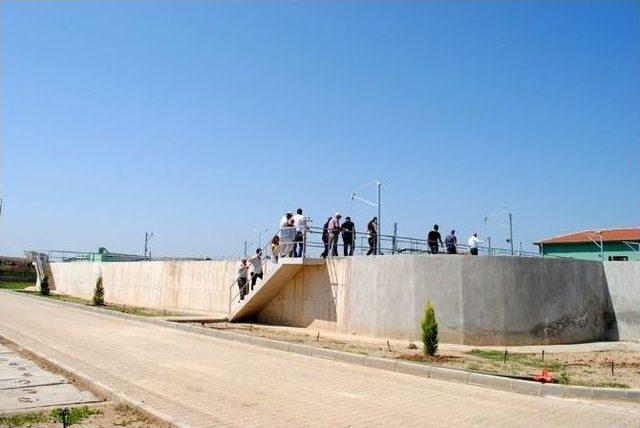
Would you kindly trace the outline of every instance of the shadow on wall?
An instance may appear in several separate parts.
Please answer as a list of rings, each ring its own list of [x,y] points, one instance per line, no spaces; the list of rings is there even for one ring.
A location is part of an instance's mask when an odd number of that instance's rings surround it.
[[[329,262],[326,265],[306,267],[283,287],[278,293],[256,316],[257,321],[269,324],[303,327],[314,327],[335,330],[337,319],[338,289],[339,272]]]

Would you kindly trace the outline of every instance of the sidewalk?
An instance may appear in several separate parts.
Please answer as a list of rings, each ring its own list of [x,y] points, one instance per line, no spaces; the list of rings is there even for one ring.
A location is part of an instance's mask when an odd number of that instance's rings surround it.
[[[0,291],[0,331],[10,339],[68,366],[169,416],[174,423],[190,426],[378,426],[428,424],[432,426],[539,426],[542,414],[545,426],[637,426],[640,422],[640,412],[635,407],[528,396],[395,373],[267,349],[73,308]]]

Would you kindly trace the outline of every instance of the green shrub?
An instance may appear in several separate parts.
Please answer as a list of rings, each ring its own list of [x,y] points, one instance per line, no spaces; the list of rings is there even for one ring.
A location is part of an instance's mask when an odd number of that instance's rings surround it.
[[[438,346],[438,325],[436,320],[434,307],[430,299],[425,306],[424,313],[421,323],[422,338],[424,346],[424,352],[428,355],[432,356],[436,354]]]
[[[105,304],[104,297],[104,290],[102,276],[99,276],[96,282],[93,298],[93,305],[96,306],[102,306]]]
[[[49,280],[47,275],[45,275],[42,280],[40,286],[40,294],[46,296],[50,294]]]

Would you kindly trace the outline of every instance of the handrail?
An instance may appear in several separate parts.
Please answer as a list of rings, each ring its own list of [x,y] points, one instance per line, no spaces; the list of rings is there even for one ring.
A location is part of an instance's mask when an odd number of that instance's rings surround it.
[[[228,310],[229,316],[231,313],[232,302],[241,294],[239,289],[235,295],[233,295],[233,287],[237,285],[239,279],[240,278],[236,276],[235,280],[232,282],[228,288],[229,290],[229,297]],[[268,263],[271,259],[266,255],[262,260],[261,264],[263,275],[266,276]],[[267,248],[270,247],[270,241],[265,244],[265,246],[261,248],[263,255],[265,254]],[[247,281],[245,288],[249,286],[249,282]]]

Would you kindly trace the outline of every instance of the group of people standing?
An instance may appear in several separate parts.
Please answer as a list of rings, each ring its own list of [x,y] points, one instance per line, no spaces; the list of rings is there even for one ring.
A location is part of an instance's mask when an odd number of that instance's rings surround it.
[[[310,229],[309,225],[310,221],[303,213],[303,209],[298,208],[295,214],[287,211],[280,220],[279,233],[272,237],[270,244],[271,258],[277,263],[280,257],[303,257],[306,250],[306,236]],[[330,255],[337,256],[340,237],[342,235],[343,251],[343,256],[353,256],[356,240],[356,225],[348,215],[341,224],[342,216],[339,212],[335,212],[333,216],[328,217],[322,228],[322,241],[324,245],[324,251],[320,254],[324,258]],[[237,282],[240,292],[240,300],[244,299],[249,290],[253,290],[258,279],[263,279],[263,266],[262,249],[258,248],[251,258],[243,257],[238,268],[238,277]],[[430,254],[438,254],[441,248],[446,250],[446,254],[458,254],[458,243],[455,230],[451,230],[443,242],[437,223],[427,235],[427,242]],[[366,255],[379,254],[378,243],[378,217],[373,217],[367,224],[366,232],[368,240],[369,249]],[[473,233],[468,240],[468,245],[471,255],[478,255],[478,246],[482,241],[478,239],[477,233]]]
[[[452,230],[445,238],[444,244],[439,231],[439,226],[436,224],[427,236],[427,243],[431,254],[439,254],[439,248],[446,248],[447,254],[457,254],[458,243],[455,230]],[[471,255],[478,255],[478,244],[484,242],[477,238],[477,233],[473,233],[468,240],[468,245]]]
[[[342,236],[343,246],[343,256],[353,256],[356,240],[356,226],[349,216],[345,216],[345,221],[341,224],[342,215],[337,211],[332,217],[328,217],[323,226],[322,233],[322,239],[324,246],[324,251],[320,254],[324,259],[330,254],[333,256],[338,256],[338,248],[340,235]],[[367,224],[367,233],[369,248],[367,255],[377,254],[378,226],[377,217],[373,217]]]

